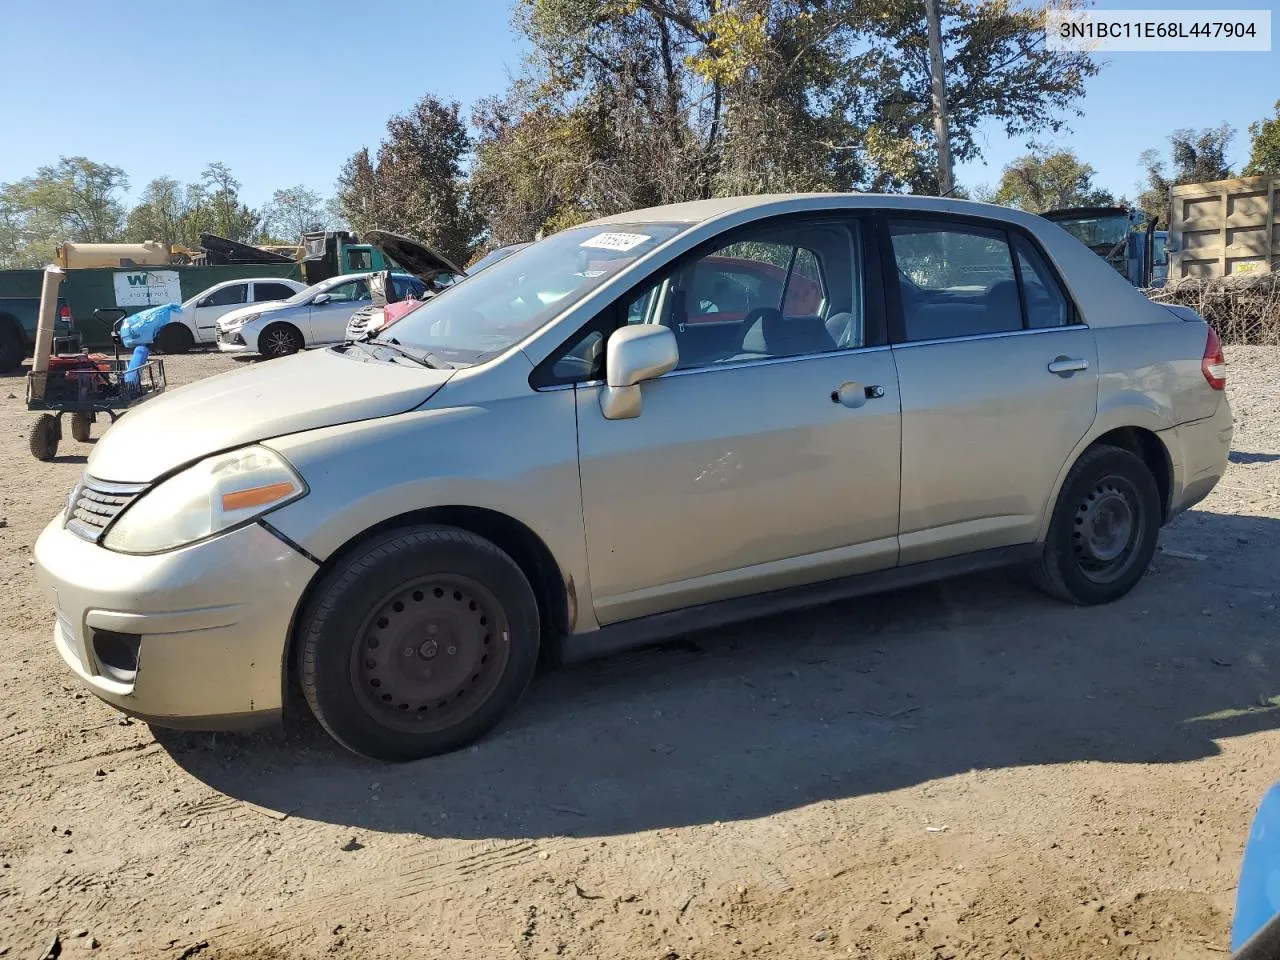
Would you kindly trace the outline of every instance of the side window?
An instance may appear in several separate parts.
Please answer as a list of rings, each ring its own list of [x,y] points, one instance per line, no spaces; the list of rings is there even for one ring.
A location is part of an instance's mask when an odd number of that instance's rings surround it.
[[[701,368],[772,358],[813,354],[860,346],[864,343],[858,235],[848,224],[814,223],[769,229],[722,246],[661,276],[629,300],[624,309],[626,323],[662,323],[676,334],[680,355],[678,369]]]
[[[254,302],[264,302],[287,299],[294,295],[295,291],[283,284],[266,282],[259,282],[254,284]]]
[[[889,228],[897,271],[907,340],[915,341],[1015,331],[1023,328],[1022,310],[1011,251],[1005,231],[961,224],[905,220],[890,221]]]
[[[201,306],[225,306],[247,303],[247,284],[235,284],[216,291],[202,301]]]
[[[1039,253],[1030,242],[1016,233],[1013,237],[1013,245],[1017,255],[1029,328],[1047,328],[1067,325],[1070,321],[1070,306],[1056,279]]]
[[[350,281],[338,285],[328,291],[330,303],[338,303],[353,302],[370,299],[369,286],[364,280]]]

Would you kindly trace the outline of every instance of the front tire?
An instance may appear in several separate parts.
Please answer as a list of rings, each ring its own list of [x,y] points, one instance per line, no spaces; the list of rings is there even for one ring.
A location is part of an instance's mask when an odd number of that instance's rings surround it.
[[[446,526],[422,526],[385,533],[329,572],[301,623],[299,651],[301,686],[308,704],[323,727],[344,747],[373,759],[396,762],[415,760],[456,750],[482,737],[510,712],[535,674],[540,640],[538,605],[531,585],[517,564],[493,543],[470,532]]]
[[[275,323],[266,327],[259,335],[258,342],[259,352],[265,359],[271,359],[287,356],[298,352],[304,348],[304,341],[301,333],[297,328],[285,323]]]
[[[190,329],[181,323],[173,322],[165,325],[157,333],[154,343],[156,349],[165,354],[184,354],[190,351],[194,345],[195,339]]]
[[[53,460],[56,455],[59,442],[61,438],[61,430],[58,418],[51,414],[45,413],[37,417],[30,430],[28,438],[30,451],[36,459],[45,462]]]
[[[75,412],[71,418],[71,433],[74,440],[84,443],[91,441],[91,427],[93,420],[92,414],[84,412]]]
[[[1071,469],[1058,496],[1042,557],[1032,568],[1032,578],[1040,589],[1062,600],[1081,605],[1107,604],[1129,593],[1146,572],[1155,551],[1162,520],[1161,501],[1156,481],[1147,465],[1132,452],[1105,444],[1087,450]]]

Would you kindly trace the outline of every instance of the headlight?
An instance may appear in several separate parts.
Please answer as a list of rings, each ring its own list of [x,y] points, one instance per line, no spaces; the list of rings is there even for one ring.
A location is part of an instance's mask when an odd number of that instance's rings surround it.
[[[244,316],[230,319],[225,325],[224,329],[229,330],[236,329],[252,321],[259,319],[261,315],[260,313],[255,313]]]
[[[305,495],[307,485],[281,456],[262,446],[250,446],[204,459],[159,484],[137,499],[110,526],[103,540],[104,547],[118,552],[138,554],[155,553],[181,546],[251,521],[268,512]]]

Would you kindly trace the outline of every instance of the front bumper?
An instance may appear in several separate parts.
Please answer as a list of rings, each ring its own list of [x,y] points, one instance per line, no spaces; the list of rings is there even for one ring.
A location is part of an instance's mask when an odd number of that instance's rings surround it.
[[[38,580],[55,607],[54,642],[63,659],[93,693],[118,709],[164,726],[194,729],[222,729],[270,722],[282,709],[285,651],[292,616],[306,586],[318,568],[315,564],[256,523],[194,545],[150,557],[112,553],[65,530],[60,515],[45,528],[34,547]],[[136,646],[136,672],[121,672],[106,652],[123,637]]]
[[[220,351],[230,353],[251,353],[256,352],[256,337],[251,345],[242,328],[227,332],[218,328],[216,335],[216,344]]]

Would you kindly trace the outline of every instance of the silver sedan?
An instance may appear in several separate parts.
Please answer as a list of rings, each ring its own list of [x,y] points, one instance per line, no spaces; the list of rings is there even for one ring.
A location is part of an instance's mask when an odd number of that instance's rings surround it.
[[[484,735],[515,706],[546,648],[563,657],[589,656],[686,631],[985,568],[1027,564],[1044,591],[1073,604],[1120,600],[1147,571],[1162,525],[1204,497],[1223,475],[1233,428],[1216,333],[1195,313],[1152,304],[1076,239],[1042,218],[984,204],[917,197],[827,194],[718,199],[638,211],[563,230],[509,256],[398,321],[383,338],[316,351],[176,389],[123,418],[96,446],[81,481],[35,545],[39,574],[54,609],[53,640],[70,669],[102,700],[160,725],[215,728],[270,720],[296,684],[320,722],[344,746],[371,757],[405,761],[455,749]]]

